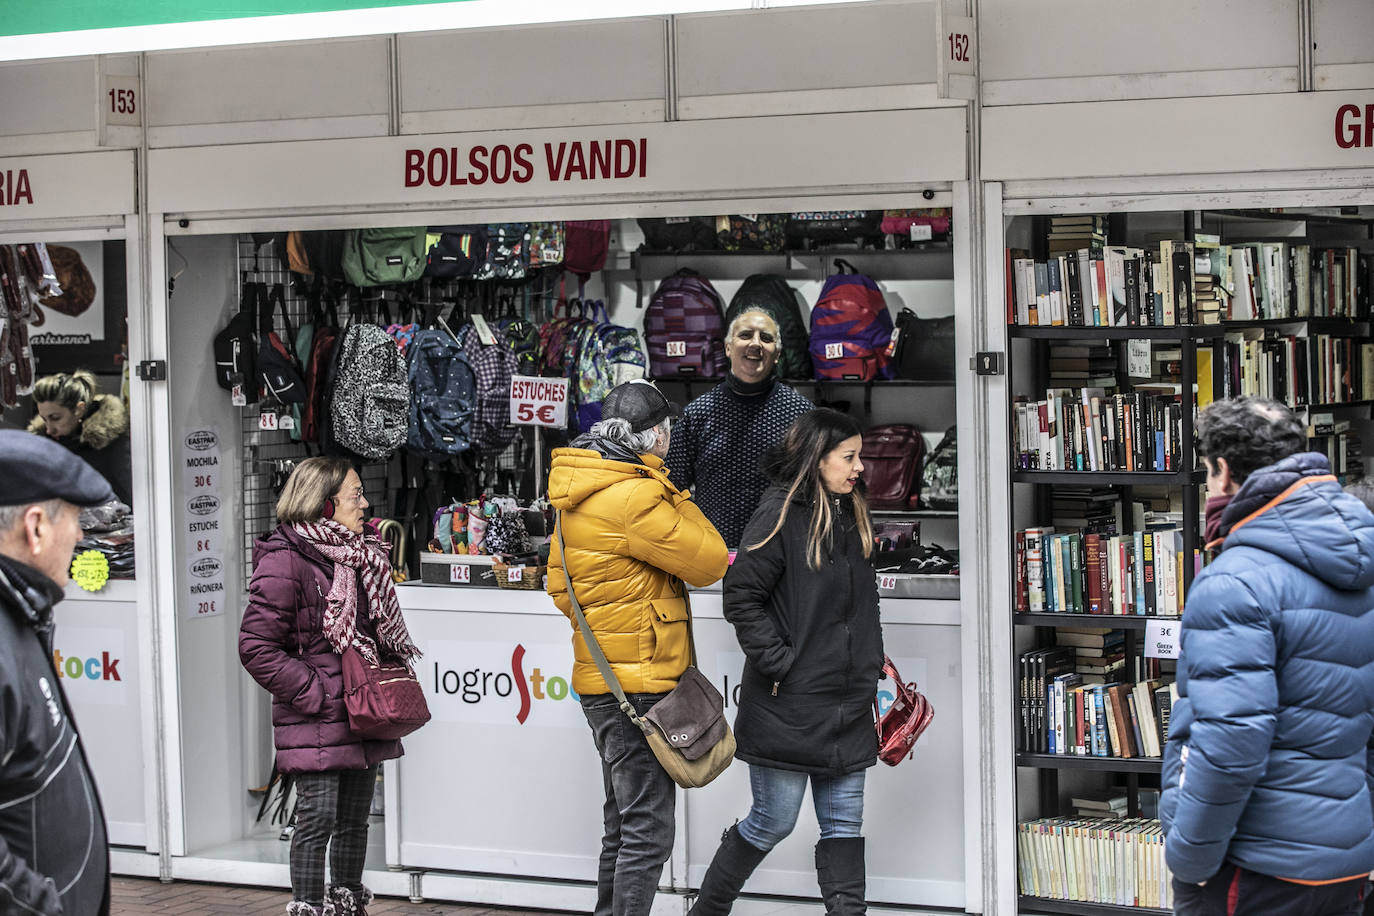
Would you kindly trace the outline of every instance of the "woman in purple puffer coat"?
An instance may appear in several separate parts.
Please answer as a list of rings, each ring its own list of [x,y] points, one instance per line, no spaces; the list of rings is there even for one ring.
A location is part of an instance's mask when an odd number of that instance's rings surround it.
[[[239,655],[245,668],[271,695],[278,771],[295,775],[296,821],[290,852],[292,896],[287,916],[364,916],[371,895],[361,882],[367,843],[368,821],[379,762],[403,754],[399,740],[367,740],[352,734],[345,705],[341,652],[351,644],[369,661],[380,655],[411,660],[419,656],[400,613],[386,548],[363,518],[368,505],[358,474],[345,458],[311,458],[298,465],[288,480],[277,505],[278,529],[255,543],[253,574],[239,638]],[[325,887],[325,855],[328,848],[332,885]]]

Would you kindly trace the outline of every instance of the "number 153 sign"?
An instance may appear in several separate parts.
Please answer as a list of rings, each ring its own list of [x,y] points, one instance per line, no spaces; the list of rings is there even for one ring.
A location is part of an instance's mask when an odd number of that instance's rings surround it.
[[[510,422],[515,425],[530,425],[552,427],[566,426],[567,419],[568,380],[564,378],[548,378],[513,376],[511,383],[510,406]]]

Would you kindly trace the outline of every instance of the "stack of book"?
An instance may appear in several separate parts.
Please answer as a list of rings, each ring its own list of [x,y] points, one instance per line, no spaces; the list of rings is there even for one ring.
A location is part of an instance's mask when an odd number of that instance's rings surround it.
[[[1057,531],[1052,527],[1034,527],[1017,532],[1015,540],[1015,609],[1019,613],[1150,616],[1177,616],[1182,613],[1184,594],[1183,530],[1177,524],[1153,523],[1133,532],[1119,535],[1103,531]],[[1196,574],[1201,553],[1192,557]]]
[[[1102,215],[1065,215],[1050,217],[1047,241],[1049,254],[1055,255],[1063,252],[1087,249],[1099,251],[1105,246],[1107,239],[1107,217]]]
[[[1351,420],[1337,421],[1331,413],[1313,413],[1309,416],[1309,424],[1307,429],[1309,450],[1324,454],[1328,459],[1333,473],[1338,476],[1343,484],[1364,476],[1362,439],[1352,431]]]
[[[1104,790],[1087,792],[1071,797],[1070,804],[1074,815],[1081,817],[1111,817],[1118,818],[1125,817],[1128,812],[1128,800],[1126,788],[1112,787]]]
[[[1111,346],[1104,345],[1051,343],[1048,348],[1049,387],[1088,387],[1115,388],[1117,384],[1118,359]]]
[[[1020,823],[1018,830],[1019,888],[1022,895],[1121,906],[1172,908],[1171,874],[1164,860],[1164,837],[1158,820],[1099,817],[1055,817]]]
[[[1055,629],[1056,646],[1072,648],[1075,656],[1074,673],[1084,676],[1078,683],[1090,685],[1103,684],[1118,679],[1125,666],[1124,643],[1124,631],[1105,628],[1062,627]]]
[[[1111,394],[1101,387],[1047,389],[1045,399],[1033,401],[1019,395],[1014,402],[1014,443],[1017,469],[1089,471],[1180,471],[1182,435],[1182,403],[1174,394],[1152,394],[1142,390]]]

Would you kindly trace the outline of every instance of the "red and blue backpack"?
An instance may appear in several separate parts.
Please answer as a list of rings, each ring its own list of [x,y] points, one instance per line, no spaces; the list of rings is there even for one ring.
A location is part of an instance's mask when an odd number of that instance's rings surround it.
[[[822,380],[860,380],[891,379],[896,376],[888,352],[894,326],[881,291],[872,279],[855,271],[847,262],[837,260],[835,265],[843,271],[827,278],[810,318],[810,350],[816,378]]]

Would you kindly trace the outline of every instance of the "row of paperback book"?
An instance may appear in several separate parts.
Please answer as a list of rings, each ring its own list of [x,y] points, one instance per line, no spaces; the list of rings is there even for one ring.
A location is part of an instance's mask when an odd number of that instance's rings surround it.
[[[1089,471],[1179,471],[1182,451],[1182,405],[1173,394],[1153,394],[1140,390],[1109,395],[1102,387],[1049,388],[1044,399],[1033,401],[1021,395],[1014,400],[1014,443],[1017,469]]]
[[[1059,532],[1051,527],[1033,527],[1017,532],[1015,540],[1015,609],[1017,613],[1041,613],[1142,616],[1180,616],[1184,605],[1185,562],[1183,530],[1176,525],[1155,524],[1126,534],[1110,534],[1104,519],[1103,530]],[[1194,575],[1199,571],[1200,551],[1193,551]]]
[[[1086,679],[1102,679],[1081,673],[1071,647],[1059,646],[1023,653],[1020,658],[1021,687],[1018,705],[1024,740],[1021,750],[1031,753],[1107,758],[1161,757],[1167,738],[1168,721],[1176,693],[1175,685],[1150,678],[1133,684],[1116,682],[1087,684]]]
[[[1144,818],[1124,819],[1105,817],[1051,817],[1020,823],[1018,829],[1019,886],[1021,894],[1034,897],[1112,905],[1171,909],[1173,904],[1171,875],[1164,860],[1164,835],[1159,821]]]
[[[1374,400],[1374,343],[1354,337],[1319,334],[1307,336],[1266,336],[1260,328],[1241,332],[1228,332],[1223,340],[1224,396],[1255,395],[1277,399],[1291,406],[1325,405]]]
[[[1163,239],[1151,248],[1097,244],[1095,235],[1077,250],[1063,250],[1051,240],[1051,256],[1039,261],[1014,248],[1007,250],[1008,322],[1025,326],[1113,327],[1118,326],[1165,326],[1313,317],[1356,318],[1370,315],[1370,288],[1374,283],[1374,260],[1354,248],[1325,248],[1271,241],[1221,245],[1216,235],[1199,235],[1195,241]]]

